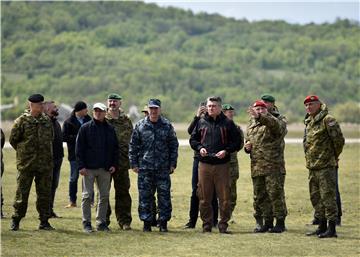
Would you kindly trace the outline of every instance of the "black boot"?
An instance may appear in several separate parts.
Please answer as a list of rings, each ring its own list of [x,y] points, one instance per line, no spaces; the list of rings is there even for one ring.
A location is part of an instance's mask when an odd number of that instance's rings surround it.
[[[11,222],[10,230],[15,231],[19,230],[19,225],[20,221],[16,219],[12,219],[12,224]]]
[[[143,231],[146,232],[151,232],[152,231],[151,228],[151,222],[144,221]]]
[[[321,219],[323,220],[319,220],[319,224],[317,230],[315,231],[306,233],[307,236],[317,235],[321,235],[320,234],[325,232],[327,229],[327,220],[325,219]]]
[[[273,225],[273,219],[267,219],[266,218],[265,223],[260,229],[258,232],[259,233],[264,233],[269,231],[270,228],[271,230],[274,226]]]
[[[196,220],[195,222],[191,220],[188,220],[190,221],[186,224],[185,224],[184,228],[187,229],[194,229],[196,225]]]
[[[339,226],[341,226],[341,216],[338,216],[336,221],[336,225]]]
[[[280,233],[284,232],[286,228],[285,227],[285,219],[278,219],[277,218],[275,227],[272,228],[268,231],[271,233]]]
[[[257,219],[256,217],[256,227],[255,225],[254,233],[259,233],[264,224],[263,223],[263,219],[262,217],[258,217]]]
[[[336,230],[336,222],[334,221],[329,221],[329,224],[327,230],[325,232],[318,235],[319,238],[326,238],[337,237]]]
[[[41,221],[39,226],[39,230],[54,230],[54,229],[46,219],[45,221]]]
[[[167,221],[161,221],[160,224],[159,231],[162,232],[168,232],[167,225]]]

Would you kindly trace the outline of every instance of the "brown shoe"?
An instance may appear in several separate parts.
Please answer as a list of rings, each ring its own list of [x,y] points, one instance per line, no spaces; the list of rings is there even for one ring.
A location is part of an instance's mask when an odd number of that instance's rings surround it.
[[[74,203],[70,202],[67,206],[64,207],[67,208],[73,208],[77,207],[76,203]]]

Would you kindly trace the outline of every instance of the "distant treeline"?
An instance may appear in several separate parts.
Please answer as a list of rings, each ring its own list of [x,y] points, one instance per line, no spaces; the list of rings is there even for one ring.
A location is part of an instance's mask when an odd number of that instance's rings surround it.
[[[335,23],[294,25],[281,21],[271,21],[251,22],[226,18],[218,15],[198,14],[174,8],[161,8],[156,5],[137,2],[1,2],[1,27],[2,67],[1,104],[11,103],[15,96],[19,97],[20,106],[2,112],[2,119],[13,119],[20,113],[29,94],[36,92],[44,94],[46,98],[72,105],[80,99],[90,102],[105,101],[107,93],[116,92],[124,97],[124,108],[134,104],[142,108],[148,98],[156,97],[162,100],[167,116],[174,121],[189,121],[200,102],[210,95],[218,95],[238,109],[238,120],[243,121],[247,120],[246,108],[263,93],[272,93],[276,98],[280,111],[286,115],[289,121],[300,121],[304,115],[303,100],[307,94],[317,94],[328,104],[339,120],[347,122],[360,122],[359,91],[359,74],[360,66],[359,49],[360,27],[358,22],[338,19]]]

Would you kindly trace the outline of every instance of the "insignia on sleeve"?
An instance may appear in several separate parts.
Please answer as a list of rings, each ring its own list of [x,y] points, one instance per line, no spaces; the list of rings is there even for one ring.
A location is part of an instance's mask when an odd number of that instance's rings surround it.
[[[330,121],[328,124],[328,126],[332,126],[336,125],[336,121],[332,120],[334,121]]]

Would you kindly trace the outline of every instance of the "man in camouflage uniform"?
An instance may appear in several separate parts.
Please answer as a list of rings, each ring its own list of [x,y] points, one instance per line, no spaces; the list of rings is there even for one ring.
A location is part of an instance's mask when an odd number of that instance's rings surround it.
[[[39,94],[35,94],[28,97],[29,105],[29,110],[16,119],[12,129],[9,141],[12,146],[16,151],[17,167],[18,170],[16,195],[14,205],[14,213],[12,219],[11,230],[15,231],[19,229],[20,220],[26,215],[29,194],[32,183],[35,177],[37,199],[36,205],[40,221],[39,229],[44,230],[50,230],[54,228],[47,222],[50,217],[50,208],[49,210],[52,177],[53,159],[52,151],[53,133],[53,127],[48,117],[43,112],[43,105],[44,97]]]
[[[245,147],[245,152],[250,153],[251,163],[251,173],[254,190],[254,207],[259,207],[265,220],[265,224],[259,230],[255,229],[254,232],[265,232],[269,231],[273,233],[281,233],[285,231],[285,218],[287,214],[281,179],[282,157],[282,143],[284,133],[280,121],[267,111],[267,107],[263,101],[258,100],[249,108],[249,112],[251,119],[247,129],[247,133]],[[276,224],[274,228],[271,220],[267,216],[270,212],[276,219]],[[264,204],[268,202],[270,204]]]
[[[154,191],[157,191],[159,214],[160,232],[168,232],[167,223],[170,219],[172,210],[170,191],[171,183],[170,176],[174,171],[177,165],[178,149],[178,141],[173,127],[169,121],[161,116],[161,102],[157,99],[150,99],[148,104],[149,112],[149,116],[137,122],[131,138],[129,151],[130,165],[134,172],[138,173],[139,206],[138,210],[140,219],[144,222],[143,232],[147,232],[151,231],[151,223],[153,219],[153,211],[152,213]]]
[[[239,178],[239,167],[237,155],[238,151],[236,151],[230,154],[229,171],[230,169],[230,198],[231,218],[235,208],[237,199],[237,181]],[[233,120],[234,114],[234,107],[229,104],[224,104],[222,107],[223,112],[228,119]],[[244,134],[240,126],[239,126],[235,124],[240,134],[240,151],[244,145]],[[234,222],[233,218],[231,222]]]
[[[272,95],[266,94],[261,95],[261,99],[265,104],[267,106],[268,112],[278,119],[282,128],[283,138],[281,144],[281,170],[280,168],[281,174],[281,180],[283,197],[285,200],[285,193],[284,186],[286,174],[285,161],[284,157],[285,143],[284,139],[287,133],[287,122],[286,117],[280,114],[275,104],[275,99]],[[254,231],[258,233],[263,225],[263,216],[266,218],[264,219],[269,221],[267,222],[273,224],[273,216],[271,210],[270,202],[268,199],[264,199],[264,200],[261,204],[266,205],[262,209],[270,211],[267,213],[261,214],[261,208],[257,206],[254,201],[254,208],[255,212],[254,216],[256,220],[256,226]],[[287,216],[287,207],[286,210],[285,208]],[[286,207],[286,200],[285,202],[284,201]],[[271,227],[274,225],[270,225]]]
[[[309,170],[309,186],[311,202],[315,210],[315,215],[320,221],[319,228],[315,231],[306,235],[318,235],[318,238],[337,237],[335,226],[338,212],[336,200],[336,168],[338,164],[339,157],[342,151],[345,141],[341,131],[340,127],[335,118],[328,114],[328,110],[325,104],[321,103],[317,95],[310,95],[305,98],[304,103],[307,114],[304,121],[305,125],[305,131],[303,144],[304,148],[306,162],[306,166]]]
[[[131,229],[130,225],[132,220],[131,211],[131,206],[132,200],[129,192],[130,184],[129,173],[128,171],[130,167],[129,162],[129,144],[133,128],[131,120],[126,115],[121,108],[122,98],[120,95],[113,93],[108,96],[107,104],[108,110],[105,118],[109,124],[111,124],[115,129],[119,147],[119,170],[112,174],[115,192],[115,212],[118,224],[122,230],[129,230]],[[107,214],[107,223],[110,224],[111,207],[109,202]]]

